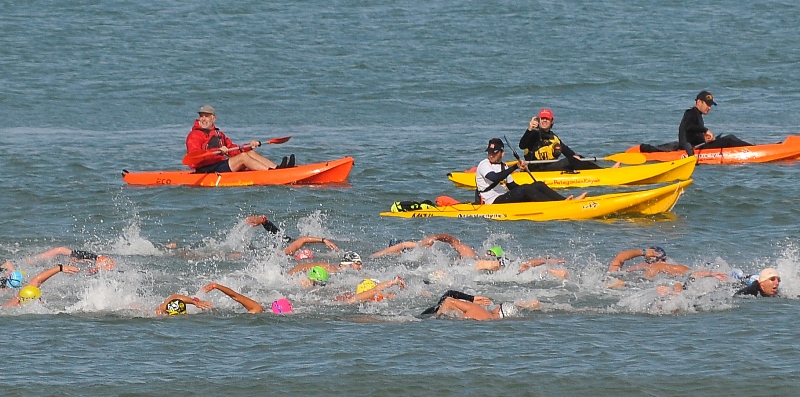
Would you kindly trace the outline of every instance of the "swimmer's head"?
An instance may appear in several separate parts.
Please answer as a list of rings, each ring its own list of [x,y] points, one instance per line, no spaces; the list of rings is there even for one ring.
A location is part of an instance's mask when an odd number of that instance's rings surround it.
[[[353,269],[360,270],[362,267],[362,261],[360,255],[357,253],[352,251],[348,251],[344,253],[344,254],[340,262],[340,265],[353,267]]]
[[[499,258],[504,256],[504,250],[499,246],[495,246],[487,250],[487,255]]]
[[[292,306],[289,300],[285,298],[281,298],[272,302],[271,310],[275,314],[289,314],[293,312]]]
[[[174,315],[187,314],[187,311],[185,302],[179,299],[174,299],[167,303],[165,308],[165,312],[170,316]]]
[[[497,258],[497,259],[500,263],[500,267],[505,267],[506,263],[506,259],[504,255],[504,250],[499,246],[495,246],[487,250],[486,254],[487,256]]]
[[[94,261],[98,259],[98,255],[94,253],[88,251],[78,250],[72,250],[70,254],[71,260]]]
[[[657,254],[657,256],[653,257],[645,257],[645,262],[649,264],[653,264],[659,262],[665,262],[667,257],[667,255],[664,249],[660,247],[656,246],[653,246],[648,248],[654,250]]]
[[[115,262],[110,257],[102,255],[98,255],[96,260],[95,263],[97,267],[107,271],[109,271],[113,269],[115,265]]]
[[[389,240],[389,247],[391,247],[400,244],[404,242],[404,240],[393,238]]]
[[[33,300],[41,298],[41,292],[39,288],[32,286],[25,286],[20,290],[19,295],[19,300],[21,304],[27,303]]]
[[[377,283],[379,283],[375,280],[371,279],[365,279],[360,283],[359,283],[357,287],[356,292],[358,294],[369,291],[376,287]]]
[[[16,270],[11,272],[8,276],[0,279],[0,288],[19,288],[23,286],[24,280],[23,274],[20,271]]]
[[[327,270],[321,266],[313,266],[308,272],[308,278],[316,284],[320,284],[324,285],[328,281],[329,277]]]
[[[294,259],[298,260],[313,259],[314,256],[312,251],[307,248],[299,250],[296,254]]]

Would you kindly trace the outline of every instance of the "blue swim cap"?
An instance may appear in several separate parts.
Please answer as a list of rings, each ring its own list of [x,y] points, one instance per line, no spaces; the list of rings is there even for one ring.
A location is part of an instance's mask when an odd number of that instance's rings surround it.
[[[658,256],[656,257],[645,257],[645,262],[649,264],[653,264],[659,262],[664,262],[666,259],[667,255],[664,249],[660,247],[657,246],[649,247],[649,249],[651,249],[657,252]]]
[[[9,288],[18,288],[22,287],[23,283],[23,276],[21,272],[16,270],[11,273],[5,281],[5,286]]]

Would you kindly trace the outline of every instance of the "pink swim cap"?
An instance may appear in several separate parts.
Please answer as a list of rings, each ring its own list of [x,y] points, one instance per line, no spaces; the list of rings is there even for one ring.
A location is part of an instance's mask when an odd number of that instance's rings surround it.
[[[273,301],[271,309],[274,314],[289,314],[293,312],[291,304],[289,300],[285,298],[280,298],[280,299]]]
[[[313,253],[310,249],[306,248],[305,249],[299,250],[296,255],[295,257],[297,260],[312,259],[313,259]]]

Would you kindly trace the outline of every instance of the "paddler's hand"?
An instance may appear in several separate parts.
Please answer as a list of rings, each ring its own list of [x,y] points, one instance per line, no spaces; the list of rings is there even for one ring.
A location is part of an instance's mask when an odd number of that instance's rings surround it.
[[[517,164],[518,168],[523,171],[526,171],[527,169],[527,163],[525,159],[524,158],[517,162]]]
[[[539,118],[536,116],[534,116],[530,121],[528,130],[531,131],[538,127],[539,123]]]
[[[227,154],[229,151],[229,150],[226,146],[222,146],[217,149],[223,154]]]
[[[715,140],[715,138],[713,134],[709,129],[704,135],[704,140],[706,144]]]
[[[261,146],[261,142],[257,140],[252,140],[250,144],[251,148],[255,148]]]

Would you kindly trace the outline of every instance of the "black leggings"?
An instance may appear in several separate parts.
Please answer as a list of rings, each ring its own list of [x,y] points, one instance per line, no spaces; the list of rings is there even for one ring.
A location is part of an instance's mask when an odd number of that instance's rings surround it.
[[[713,141],[704,144],[697,149],[704,149],[721,148],[732,147],[751,146],[753,145],[738,138],[734,135],[726,135],[716,139]]]
[[[558,201],[566,199],[542,182],[538,181],[532,184],[519,185],[515,188],[496,198],[493,203],[496,204],[508,203],[527,202]]]

